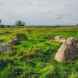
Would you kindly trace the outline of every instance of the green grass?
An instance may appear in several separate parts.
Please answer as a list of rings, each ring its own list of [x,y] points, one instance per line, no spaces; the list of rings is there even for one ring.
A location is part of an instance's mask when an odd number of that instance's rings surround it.
[[[7,52],[3,53],[0,53],[0,78],[78,78],[78,58],[74,60],[74,62],[70,64],[60,63],[59,63],[54,60],[54,56],[61,44],[57,42],[52,39],[53,38],[58,35],[63,35],[65,38],[73,36],[74,37],[78,38],[78,30],[77,26],[76,28],[67,27],[69,28],[62,28],[64,27],[56,28],[58,27],[54,28],[50,27],[51,28],[42,27],[44,28],[33,28],[35,27],[29,28],[29,27],[27,28],[0,28],[0,40],[4,42],[9,42],[17,35],[15,34],[21,33],[25,35],[26,37],[22,42],[21,40],[20,44],[13,46],[15,49],[15,51],[6,53]]]

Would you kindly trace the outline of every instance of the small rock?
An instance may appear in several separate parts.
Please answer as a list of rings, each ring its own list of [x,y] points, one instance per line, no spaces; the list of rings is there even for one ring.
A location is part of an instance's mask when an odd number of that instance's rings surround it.
[[[0,43],[0,52],[11,52],[12,51],[10,45],[6,43],[2,43],[4,42]]]
[[[9,43],[12,45],[15,45],[19,43],[19,41],[16,37],[15,39],[11,39],[13,40]]]
[[[23,33],[19,33],[15,35],[17,36],[13,39],[12,40],[10,43],[12,45],[20,44],[21,40],[22,41],[28,40],[28,37]]]

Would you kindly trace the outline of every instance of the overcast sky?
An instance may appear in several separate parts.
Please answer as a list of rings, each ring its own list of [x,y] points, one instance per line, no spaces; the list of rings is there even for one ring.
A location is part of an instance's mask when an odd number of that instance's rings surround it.
[[[16,20],[21,19],[27,22],[27,24],[44,24],[48,25],[49,23],[49,25],[60,24],[78,24],[78,0],[0,0],[0,19],[7,20],[9,24],[10,23],[13,23],[15,19]]]

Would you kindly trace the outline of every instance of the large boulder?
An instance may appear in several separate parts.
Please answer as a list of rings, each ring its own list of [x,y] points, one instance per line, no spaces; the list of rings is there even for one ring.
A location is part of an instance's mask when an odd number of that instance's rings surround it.
[[[67,62],[65,61],[70,61],[76,58],[77,56],[78,58],[78,40],[72,37],[71,37],[67,39],[61,46],[58,50],[56,54],[54,59],[59,62],[65,62],[63,61]]]

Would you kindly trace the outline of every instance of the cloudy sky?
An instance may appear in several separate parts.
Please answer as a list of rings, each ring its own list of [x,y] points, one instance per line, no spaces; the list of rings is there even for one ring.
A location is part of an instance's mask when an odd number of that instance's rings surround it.
[[[48,25],[63,24],[78,24],[78,0],[0,0],[0,19],[3,19],[5,24],[6,21],[11,24],[15,22],[13,21],[19,20],[17,19],[21,19],[27,22],[27,24],[43,24],[47,25],[50,24]]]

